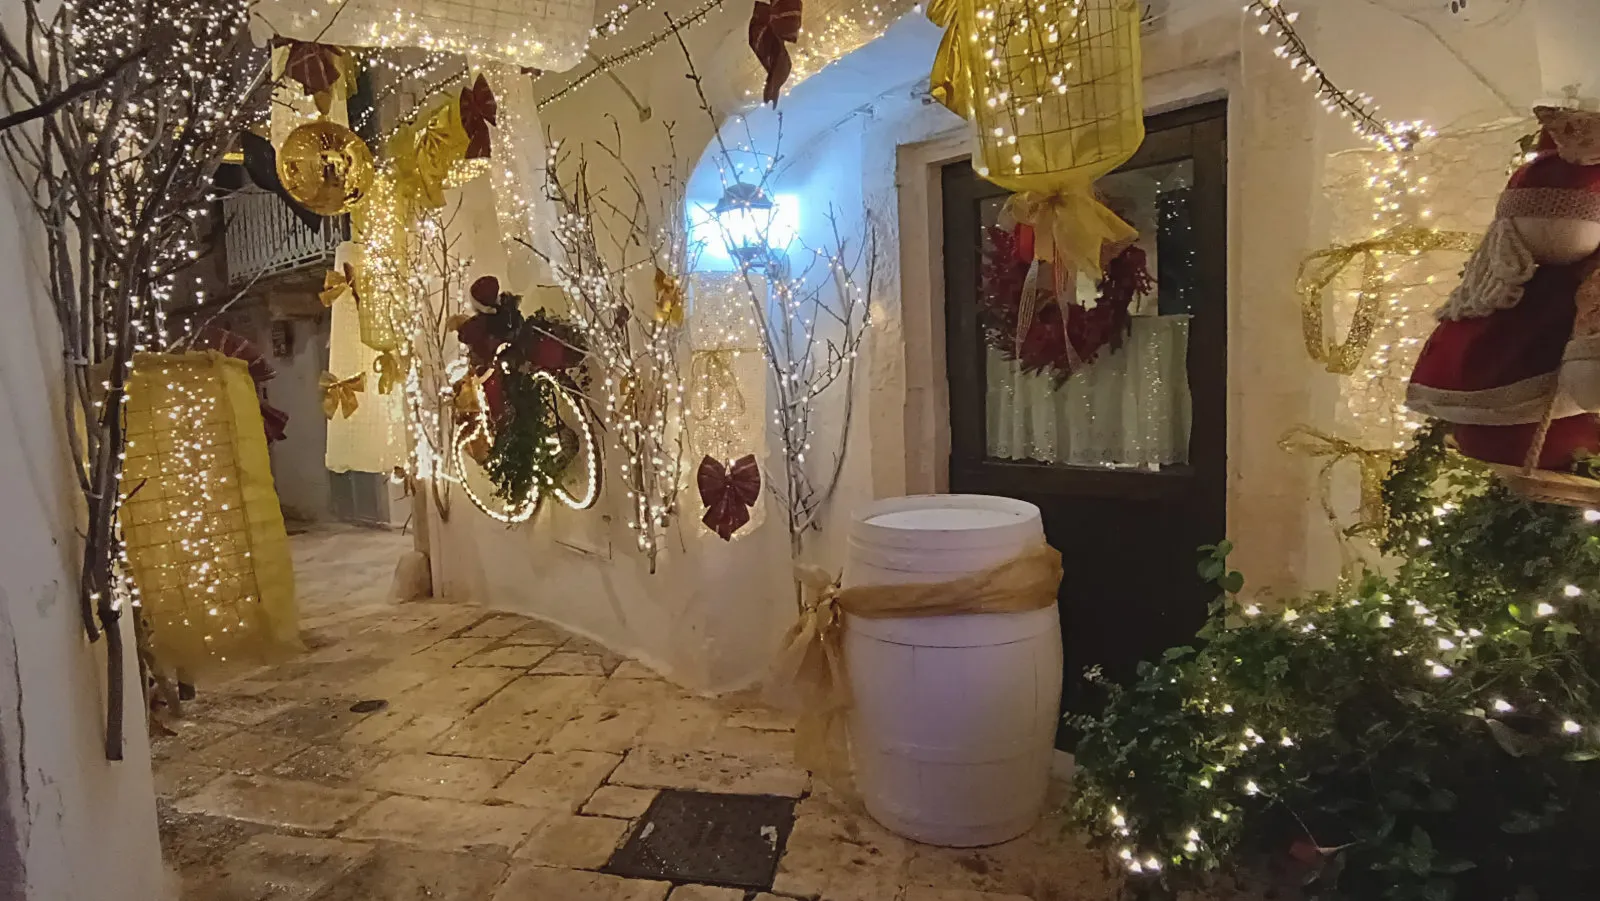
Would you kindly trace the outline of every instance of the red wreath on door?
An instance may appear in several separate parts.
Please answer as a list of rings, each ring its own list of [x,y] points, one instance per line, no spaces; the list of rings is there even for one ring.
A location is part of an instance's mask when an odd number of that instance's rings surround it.
[[[993,226],[985,229],[988,240],[981,271],[980,318],[988,344],[1010,360],[1019,360],[1026,373],[1050,372],[1058,385],[1096,359],[1103,350],[1117,351],[1131,328],[1130,307],[1135,298],[1149,294],[1155,285],[1146,268],[1146,253],[1136,245],[1129,245],[1115,254],[1106,265],[1093,306],[1074,302],[1058,302],[1053,277],[1035,272],[1031,312],[1023,307],[1031,268],[1035,265],[1032,227],[1020,224],[1011,230]],[[1023,319],[1032,319],[1020,341],[1017,334]]]

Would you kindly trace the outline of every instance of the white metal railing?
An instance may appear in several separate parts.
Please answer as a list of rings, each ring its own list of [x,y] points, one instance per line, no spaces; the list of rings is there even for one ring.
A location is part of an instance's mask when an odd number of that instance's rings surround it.
[[[332,262],[338,247],[347,237],[347,220],[341,217],[324,219],[320,228],[315,230],[304,225],[281,199],[263,190],[248,187],[223,198],[223,213],[226,224],[225,245],[230,282],[235,285]]]

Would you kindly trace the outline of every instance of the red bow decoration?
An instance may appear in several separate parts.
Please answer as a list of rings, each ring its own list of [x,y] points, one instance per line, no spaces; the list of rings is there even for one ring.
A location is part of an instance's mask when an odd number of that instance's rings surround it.
[[[289,77],[300,83],[307,96],[318,94],[331,88],[339,79],[341,73],[336,59],[344,52],[337,47],[306,41],[290,41],[285,73]]]
[[[801,30],[802,0],[775,0],[771,3],[755,0],[749,25],[749,44],[767,74],[762,102],[776,105],[782,86],[791,73],[792,64],[787,44],[797,42]]]
[[[755,455],[751,454],[739,459],[726,469],[720,461],[710,456],[705,457],[698,468],[697,481],[701,499],[706,508],[702,522],[726,541],[750,520],[750,509],[759,497],[761,486],[761,478]]]
[[[288,414],[269,404],[266,398],[266,383],[276,377],[276,372],[258,348],[238,334],[218,326],[205,326],[194,341],[194,347],[211,349],[245,362],[257,390],[260,411],[268,443],[285,439]]]
[[[490,125],[498,125],[497,118],[498,114],[496,99],[484,75],[479,74],[473,84],[462,89],[460,96],[461,123],[469,138],[469,144],[465,155],[465,159],[481,159],[490,157]]]

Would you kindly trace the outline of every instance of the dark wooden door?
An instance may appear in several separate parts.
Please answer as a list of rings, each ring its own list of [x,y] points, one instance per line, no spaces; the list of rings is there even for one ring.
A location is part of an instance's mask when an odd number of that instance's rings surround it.
[[[1041,507],[1047,538],[1064,556],[1065,576],[1060,595],[1066,662],[1064,708],[1078,713],[1095,708],[1101,694],[1082,679],[1083,670],[1098,665],[1110,679],[1129,680],[1140,660],[1156,659],[1166,647],[1191,641],[1214,594],[1196,575],[1197,547],[1222,539],[1225,526],[1226,438],[1226,213],[1225,103],[1218,102],[1149,118],[1145,143],[1132,160],[1096,185],[1109,204],[1139,229],[1158,287],[1136,306],[1132,330],[1122,349],[1102,355],[1057,388],[1047,377],[1022,375],[985,341],[979,298],[982,254],[1007,192],[976,177],[968,163],[951,164],[943,172],[948,370],[952,428],[950,490],[1025,499]]]

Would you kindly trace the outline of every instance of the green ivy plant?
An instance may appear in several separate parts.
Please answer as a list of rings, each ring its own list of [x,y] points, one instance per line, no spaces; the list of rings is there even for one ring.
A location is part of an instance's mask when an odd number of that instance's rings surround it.
[[[1394,566],[1270,611],[1240,596],[1244,577],[1227,566],[1229,543],[1203,549],[1198,571],[1221,590],[1195,646],[1171,649],[1127,687],[1103,683],[1109,700],[1101,714],[1072,719],[1079,734],[1074,816],[1127,874],[1131,892],[1156,899],[1208,884],[1217,873],[1245,871],[1301,884],[1311,896],[1352,901],[1567,901],[1600,895],[1600,604],[1600,514],[1527,501],[1511,493],[1484,468],[1449,451],[1442,428],[1430,426],[1393,469],[1383,491],[1389,519],[1382,543]]]

